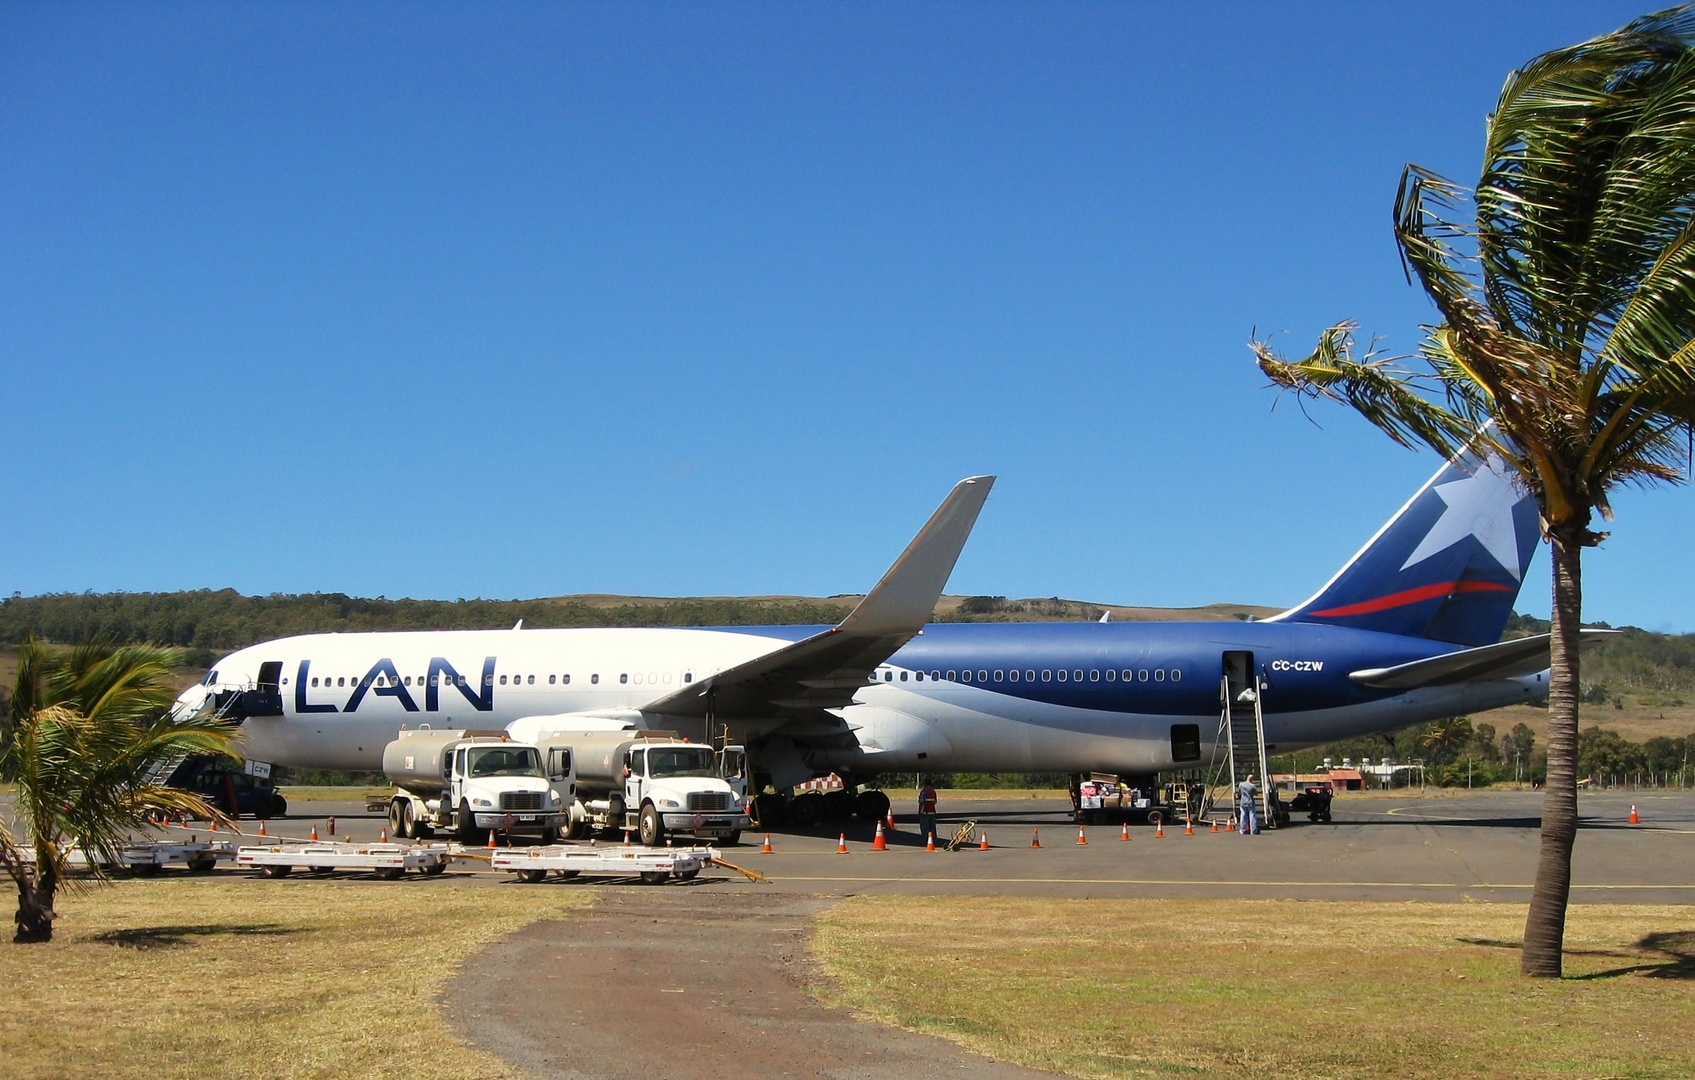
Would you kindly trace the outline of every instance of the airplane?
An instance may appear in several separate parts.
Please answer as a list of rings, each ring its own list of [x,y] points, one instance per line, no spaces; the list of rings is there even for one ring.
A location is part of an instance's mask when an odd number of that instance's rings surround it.
[[[854,787],[891,772],[1048,772],[1146,777],[1203,766],[1229,753],[1231,702],[1253,702],[1266,751],[1292,749],[1547,697],[1548,635],[1500,640],[1540,535],[1536,505],[1500,457],[1468,450],[1447,463],[1309,600],[1261,622],[929,623],[931,615],[996,478],[976,475],[960,481],[874,588],[835,626],[543,629],[310,634],[267,641],[227,655],[177,701],[180,710],[214,706],[241,727],[239,746],[250,761],[304,768],[371,770],[402,728],[505,728],[514,733],[616,727],[663,729],[746,745],[758,792],[767,781],[779,792],[832,772]]]

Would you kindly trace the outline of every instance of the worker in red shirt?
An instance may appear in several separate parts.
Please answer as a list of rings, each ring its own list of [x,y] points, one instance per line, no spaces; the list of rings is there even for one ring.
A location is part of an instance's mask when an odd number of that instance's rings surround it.
[[[936,830],[937,792],[933,785],[927,781],[920,788],[918,796],[918,806],[920,825],[920,835],[928,842],[933,838]]]

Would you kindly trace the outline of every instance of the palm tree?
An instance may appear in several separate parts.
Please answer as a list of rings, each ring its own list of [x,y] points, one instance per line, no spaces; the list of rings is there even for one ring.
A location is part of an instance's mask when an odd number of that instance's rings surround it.
[[[167,711],[175,693],[169,668],[174,652],[147,646],[81,645],[57,657],[31,639],[20,649],[15,685],[8,704],[9,738],[0,752],[0,773],[12,776],[16,786],[15,829],[0,820],[0,863],[16,882],[19,897],[15,943],[51,941],[55,897],[60,887],[76,884],[65,874],[69,846],[84,850],[96,881],[105,879],[100,866],[116,864],[128,831],[142,826],[151,812],[181,813],[221,821],[228,820],[196,795],[143,780],[148,763],[184,752],[227,753],[235,730],[207,714],[176,718]]]
[[[1498,455],[1538,500],[1554,568],[1547,783],[1539,860],[1520,965],[1525,975],[1558,977],[1577,817],[1575,787],[1582,551],[1606,538],[1590,528],[1595,512],[1610,520],[1609,492],[1621,484],[1682,481],[1686,433],[1695,416],[1695,13],[1688,5],[1640,18],[1617,32],[1540,56],[1509,76],[1488,124],[1482,176],[1471,192],[1415,165],[1404,170],[1395,206],[1395,231],[1404,263],[1441,315],[1420,346],[1419,363],[1356,349],[1351,322],[1330,327],[1306,359],[1287,363],[1264,342],[1254,344],[1260,367],[1276,385],[1298,395],[1344,402],[1403,446],[1427,445],[1446,455],[1465,447]],[[1469,224],[1452,212],[1468,197],[1476,212]]]

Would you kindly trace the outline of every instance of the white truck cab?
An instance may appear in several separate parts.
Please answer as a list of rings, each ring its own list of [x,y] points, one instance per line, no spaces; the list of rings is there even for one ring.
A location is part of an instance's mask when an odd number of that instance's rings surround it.
[[[419,839],[451,826],[466,843],[477,841],[490,830],[534,832],[550,843],[569,822],[569,803],[555,786],[556,781],[545,771],[537,746],[513,742],[503,734],[421,730],[404,732],[384,749],[384,772],[397,788],[390,801],[389,818],[397,835]],[[573,781],[567,768],[565,779],[568,786]]]
[[[687,833],[697,837],[721,838],[733,844],[748,825],[745,803],[745,779],[741,779],[739,788],[723,775],[726,763],[734,763],[739,775],[745,756],[739,746],[716,753],[709,745],[683,742],[635,744],[624,752],[624,806],[636,815],[641,842],[652,847],[662,843],[666,832]]]

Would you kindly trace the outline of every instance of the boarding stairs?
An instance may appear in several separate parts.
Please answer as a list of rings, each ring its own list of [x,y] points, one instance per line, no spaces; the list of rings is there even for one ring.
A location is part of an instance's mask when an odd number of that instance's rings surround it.
[[[1221,682],[1221,717],[1220,726],[1227,738],[1230,772],[1230,800],[1234,817],[1240,814],[1239,785],[1251,774],[1255,777],[1256,795],[1256,813],[1261,829],[1274,829],[1277,824],[1268,804],[1272,788],[1265,744],[1262,705],[1264,683],[1255,676],[1251,676],[1245,684],[1226,676]]]

